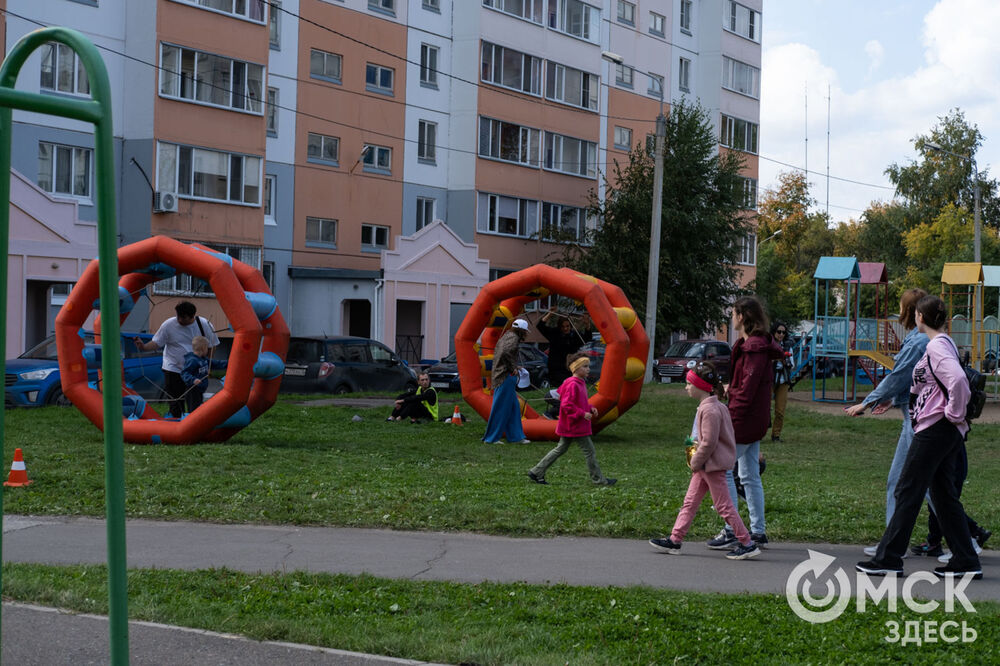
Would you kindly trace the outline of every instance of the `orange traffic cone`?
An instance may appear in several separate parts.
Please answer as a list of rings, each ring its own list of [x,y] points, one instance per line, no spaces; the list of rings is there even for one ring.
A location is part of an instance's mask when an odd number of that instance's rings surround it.
[[[458,403],[456,404],[454,410],[453,416],[451,418],[451,425],[463,425],[462,416],[460,412]]]
[[[26,467],[23,459],[22,450],[16,447],[12,464],[8,480],[2,485],[6,486],[17,487],[29,485],[32,481],[27,478]]]

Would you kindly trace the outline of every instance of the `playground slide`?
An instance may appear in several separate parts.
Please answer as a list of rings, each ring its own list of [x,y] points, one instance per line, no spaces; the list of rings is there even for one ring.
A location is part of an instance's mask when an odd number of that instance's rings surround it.
[[[894,366],[894,361],[890,356],[876,351],[868,350],[851,350],[848,352],[850,357],[862,357],[870,359],[890,370],[892,370]]]

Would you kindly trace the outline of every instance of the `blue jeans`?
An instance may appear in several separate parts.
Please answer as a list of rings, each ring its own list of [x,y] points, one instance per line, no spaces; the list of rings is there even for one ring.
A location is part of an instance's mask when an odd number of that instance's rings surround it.
[[[736,444],[736,450],[740,479],[745,491],[750,521],[749,527],[752,534],[765,534],[764,503],[764,497],[759,464],[760,440],[749,444]],[[738,507],[738,496],[732,470],[728,470],[725,475],[730,495],[734,505]],[[731,525],[726,524],[727,531],[732,531]]]
[[[914,432],[908,407],[904,405],[901,409],[903,420],[902,427],[887,479],[886,496],[886,525],[888,526],[895,510],[896,503],[895,496],[895,490],[914,437]],[[928,492],[927,497],[928,504],[931,505],[930,495]]]

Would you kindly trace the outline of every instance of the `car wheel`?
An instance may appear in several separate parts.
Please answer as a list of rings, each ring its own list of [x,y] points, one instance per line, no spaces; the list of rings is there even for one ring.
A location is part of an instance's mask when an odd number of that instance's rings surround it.
[[[404,390],[406,392],[413,392],[415,393],[417,389],[417,384],[413,382],[409,382],[405,385]]]
[[[339,384],[333,389],[332,393],[336,395],[341,395],[350,393],[351,389],[348,385],[344,384]]]
[[[47,403],[48,405],[64,407],[72,406],[73,403],[66,397],[61,388],[58,387],[53,390],[48,399]]]
[[[540,376],[537,383],[537,387],[541,389],[546,390],[550,388],[550,383],[547,374]]]

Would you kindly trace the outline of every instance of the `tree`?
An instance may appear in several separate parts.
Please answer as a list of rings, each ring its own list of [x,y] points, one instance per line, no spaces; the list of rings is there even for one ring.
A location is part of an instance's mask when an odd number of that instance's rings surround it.
[[[660,260],[657,297],[657,340],[666,341],[674,330],[697,334],[724,325],[728,306],[739,293],[737,261],[750,226],[745,207],[745,180],[739,175],[744,162],[740,153],[719,151],[717,138],[707,114],[701,107],[680,103],[672,107],[667,120],[663,184]],[[612,179],[606,180],[606,196],[602,201],[591,191],[589,212],[597,216],[601,224],[587,236],[593,247],[577,261],[575,267],[621,287],[634,305],[641,321],[645,316],[654,164],[651,151],[638,146],[630,152],[627,165],[614,164]]]

